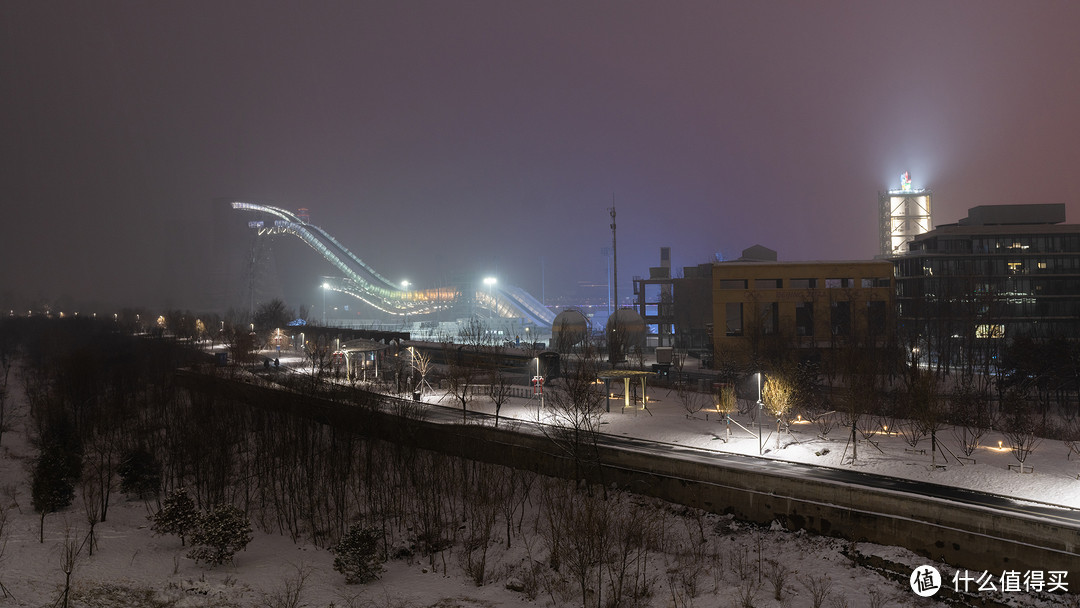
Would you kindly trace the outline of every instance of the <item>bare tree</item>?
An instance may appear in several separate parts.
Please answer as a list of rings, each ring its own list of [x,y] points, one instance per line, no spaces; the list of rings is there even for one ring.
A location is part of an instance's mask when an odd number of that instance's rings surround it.
[[[307,585],[307,581],[313,570],[309,565],[294,565],[295,574],[283,580],[280,587],[276,591],[269,593],[264,593],[262,608],[302,608],[307,605],[301,602],[304,590]]]
[[[0,503],[0,572],[4,571],[2,567],[5,561],[5,554],[8,537],[7,525],[7,508],[4,503]],[[4,584],[2,579],[0,579],[0,590],[5,598],[12,597],[9,591]]]
[[[852,446],[852,464],[857,460],[857,449],[858,443],[856,435],[865,416],[880,413],[881,385],[880,362],[870,353],[853,342],[840,341],[831,349],[832,367],[838,370],[843,379],[843,387],[840,393],[840,404],[841,421],[845,427],[849,429],[848,441]],[[866,431],[876,429],[876,425],[872,423],[868,426],[863,423],[862,430]]]
[[[776,449],[780,448],[780,435],[785,416],[791,407],[794,399],[794,392],[792,384],[787,375],[782,372],[775,372],[766,376],[767,379],[762,388],[762,400],[770,415],[776,418]]]
[[[547,498],[547,511],[554,515],[547,518],[548,525],[558,529],[547,531],[550,536],[559,538],[560,562],[579,586],[583,608],[588,608],[589,589],[595,582],[596,607],[602,606],[602,592],[603,566],[609,551],[610,521],[607,509],[608,503],[593,493],[580,493],[565,482],[552,483]]]
[[[620,501],[612,500],[608,511],[610,520],[608,537],[611,557],[605,562],[609,585],[608,605],[614,606],[633,605],[647,594],[649,587],[648,564],[651,548],[657,546],[661,531],[661,518],[655,511],[635,501]]]
[[[465,322],[459,325],[458,332],[458,341],[463,344],[470,347],[475,351],[479,351],[494,344],[493,335],[485,322],[477,316],[472,316]]]
[[[100,487],[97,482],[97,475],[93,470],[97,465],[90,460],[87,465],[80,483],[82,504],[88,527],[88,532],[82,543],[88,550],[88,555],[92,558],[97,544],[96,525],[99,521],[101,508]]]
[[[802,585],[810,594],[812,608],[823,608],[826,600],[830,595],[832,587],[832,580],[826,575],[812,576],[814,575],[804,575],[797,578]]]
[[[969,458],[980,445],[983,438],[994,425],[994,416],[989,404],[989,394],[984,387],[977,387],[969,382],[963,382],[954,392],[950,405],[949,416],[952,425],[952,432],[961,451]]]
[[[1016,390],[1010,390],[1005,393],[1005,398],[1002,404],[1002,431],[1009,445],[1011,451],[1019,464],[1019,470],[1023,472],[1026,460],[1042,441],[1040,434],[1043,426],[1030,400],[1022,393]]]
[[[503,488],[500,494],[502,501],[502,511],[506,526],[506,535],[507,549],[510,549],[513,530],[513,521],[516,514],[520,513],[518,529],[520,535],[521,520],[524,516],[525,504],[530,498],[532,486],[536,479],[536,473],[510,467],[500,467]]]
[[[311,386],[314,391],[320,382],[326,375],[333,353],[332,343],[329,337],[323,333],[319,333],[311,338],[304,346],[306,355],[311,365]]]
[[[465,346],[445,342],[443,346],[447,363],[446,376],[448,387],[448,394],[461,404],[463,418],[463,422],[467,421],[468,406],[474,397],[475,385],[480,374],[480,370],[467,358],[464,352]]]
[[[495,410],[495,426],[498,426],[499,418],[502,407],[509,401],[513,384],[511,375],[502,367],[495,363],[488,372],[488,395],[491,400]]]
[[[268,302],[259,305],[251,319],[260,344],[268,343],[275,329],[286,327],[290,321],[294,319],[296,315],[292,310],[288,309],[283,301],[276,298]]]
[[[889,429],[899,435],[909,447],[910,450],[915,450],[920,442],[926,435],[926,428],[918,421],[913,402],[909,391],[903,390],[893,390],[887,395],[884,419]]]
[[[722,415],[725,424],[726,442],[730,442],[731,436],[731,414],[737,410],[737,401],[735,387],[729,383],[718,383],[715,388],[714,394],[716,405],[716,411]]]
[[[251,332],[235,329],[227,337],[227,350],[234,361],[241,364],[249,364],[254,362],[258,346],[256,336]]]
[[[411,358],[411,365],[417,376],[414,385],[410,387],[410,391],[418,391],[422,393],[425,387],[429,390],[433,390],[427,380],[433,370],[433,366],[430,355],[426,352],[410,346]]]
[[[469,500],[464,502],[464,518],[468,521],[469,529],[464,541],[464,550],[461,554],[463,568],[477,587],[484,585],[489,573],[487,562],[494,525],[501,506],[503,486],[490,465],[476,462],[464,465],[473,468],[475,474],[471,476],[468,488]]]
[[[783,563],[777,560],[769,559],[766,560],[765,577],[770,583],[774,592],[774,599],[781,602],[789,578],[793,572]]]
[[[937,378],[933,373],[927,371],[914,370],[909,374],[908,391],[911,413],[924,434],[931,438],[932,465],[936,465],[936,454],[940,447],[937,438],[938,433],[946,424],[946,413]]]
[[[75,482],[78,478],[78,470],[82,467],[81,460],[62,445],[57,443],[48,442],[43,445],[34,465],[32,477],[32,503],[35,510],[40,514],[39,529],[39,542],[44,543],[43,531],[45,515],[55,512],[68,506],[73,500]]]
[[[680,372],[676,372],[678,375],[675,388],[677,397],[687,413],[687,419],[691,418],[705,407],[710,400],[708,395],[699,392],[694,389],[692,381]]]
[[[71,530],[67,529],[65,534],[65,538],[61,546],[59,564],[61,571],[64,575],[64,583],[61,593],[54,605],[64,608],[68,608],[70,600],[70,595],[71,579],[76,566],[81,550],[81,545],[76,539],[71,537]]]
[[[584,355],[564,373],[558,382],[550,385],[546,402],[542,429],[573,463],[575,479],[583,479],[586,470],[598,460],[596,439],[607,398],[606,393],[595,384],[597,369],[597,360],[592,354],[591,349],[587,349]]]

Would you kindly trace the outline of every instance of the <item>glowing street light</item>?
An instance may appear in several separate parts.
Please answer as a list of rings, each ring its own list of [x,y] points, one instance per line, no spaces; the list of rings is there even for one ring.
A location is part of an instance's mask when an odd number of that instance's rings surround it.
[[[408,294],[408,289],[411,284],[408,280],[404,280],[400,282],[402,288],[405,292],[405,301],[404,303],[405,307],[404,311],[405,319],[405,324],[408,325],[408,314],[409,310],[408,307],[409,301]]]
[[[758,410],[757,422],[759,442],[759,455],[763,455],[763,447],[762,426],[761,421],[763,417],[762,385],[762,372],[757,372],[758,380],[758,398],[757,402]]]
[[[536,375],[533,377],[532,382],[534,389],[534,393],[539,399],[539,404],[538,415],[544,408],[544,396],[543,391],[544,379],[541,373],[540,360],[539,356],[535,357],[536,365]]]
[[[322,285],[323,297],[323,325],[326,327],[327,323],[326,292],[331,288],[328,282],[324,282]]]
[[[493,289],[497,282],[497,278],[491,276],[483,278],[483,284],[488,288],[489,296],[492,302],[492,316],[495,316],[495,312],[497,312],[497,307],[495,304],[493,293]]]

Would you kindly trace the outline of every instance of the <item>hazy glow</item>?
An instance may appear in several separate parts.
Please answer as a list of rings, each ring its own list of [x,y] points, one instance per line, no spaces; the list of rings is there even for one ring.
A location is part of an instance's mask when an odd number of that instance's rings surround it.
[[[1069,222],[1080,221],[1071,168],[1080,164],[1080,93],[1072,63],[1080,54],[1080,3],[970,0],[918,3],[916,28],[883,27],[897,15],[895,3],[648,2],[423,2],[304,2],[301,20],[293,3],[229,2],[56,3],[19,1],[0,4],[0,46],[0,163],[9,210],[0,234],[0,259],[20,260],[33,250],[33,264],[8,264],[0,295],[0,310],[113,310],[112,305],[223,311],[251,306],[250,284],[296,308],[310,300],[314,278],[330,273],[322,259],[302,256],[296,240],[273,237],[324,228],[393,281],[360,271],[368,298],[397,311],[403,276],[417,286],[442,286],[452,277],[476,277],[499,269],[499,295],[515,284],[553,305],[606,303],[612,273],[608,207],[619,207],[617,290],[626,304],[634,275],[647,276],[660,247],[671,246],[672,272],[760,244],[777,250],[782,261],[869,259],[889,243],[876,198],[906,170],[934,193],[934,218],[947,224],[980,204],[1066,202]],[[263,221],[268,280],[251,282],[247,220]],[[271,200],[291,211],[229,220],[226,200]]]

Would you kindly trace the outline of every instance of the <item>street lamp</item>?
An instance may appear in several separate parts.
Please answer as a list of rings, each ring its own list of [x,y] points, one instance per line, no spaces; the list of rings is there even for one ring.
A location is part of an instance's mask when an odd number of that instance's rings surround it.
[[[322,285],[323,305],[323,325],[326,327],[327,323],[326,292],[329,290],[330,286],[328,282],[324,282]]]
[[[483,279],[483,284],[488,288],[489,296],[492,300],[491,304],[492,308],[492,317],[496,311],[497,313],[497,307],[495,304],[493,293],[493,289],[497,282],[497,278],[488,276]]]
[[[758,398],[757,402],[758,410],[757,422],[759,442],[759,455],[763,455],[763,449],[762,426],[761,422],[763,415],[762,386],[762,372],[757,372],[758,380]]]
[[[540,358],[539,356],[535,358],[536,364],[536,374],[533,379],[534,394],[538,395],[539,403],[539,408],[538,413],[543,410],[544,405],[543,382],[543,377],[540,372]]]
[[[405,325],[408,326],[408,311],[409,313],[408,304],[409,306],[408,289],[411,284],[408,280],[404,280],[400,283],[402,288],[405,292],[404,312],[405,318]]]

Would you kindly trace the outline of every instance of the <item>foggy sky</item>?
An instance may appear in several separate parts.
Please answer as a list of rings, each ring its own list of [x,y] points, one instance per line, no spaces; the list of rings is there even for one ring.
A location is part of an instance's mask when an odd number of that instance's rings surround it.
[[[0,235],[0,304],[6,308],[36,299],[193,307],[214,263],[212,201],[220,197],[310,210],[313,219],[388,278],[431,287],[453,274],[493,275],[541,295],[541,257],[548,297],[584,281],[604,282],[611,237],[607,207],[617,207],[620,293],[629,295],[631,278],[658,264],[660,246],[670,246],[675,267],[738,256],[743,248],[760,243],[778,251],[781,260],[868,259],[877,253],[877,191],[898,186],[900,173],[910,170],[915,186],[933,188],[934,223],[956,222],[972,205],[1008,203],[1066,203],[1069,223],[1080,223],[1074,173],[1080,162],[1080,2],[458,2],[49,2],[9,0],[0,4],[0,185],[4,214]],[[283,292],[292,307],[312,302],[329,267],[296,239],[277,249]]]

